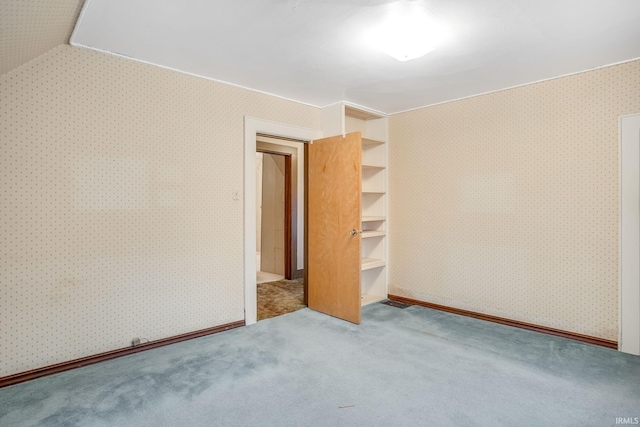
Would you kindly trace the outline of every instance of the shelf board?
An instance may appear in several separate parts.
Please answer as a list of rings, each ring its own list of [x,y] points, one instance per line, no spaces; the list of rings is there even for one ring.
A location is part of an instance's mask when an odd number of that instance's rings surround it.
[[[372,146],[385,144],[385,142],[383,141],[375,140],[366,138],[362,138],[362,145],[365,146]]]
[[[374,165],[363,164],[362,167],[362,169],[367,170],[383,170],[387,167],[384,166]]]
[[[361,306],[369,305],[370,304],[387,299],[387,297],[383,296],[376,295],[370,294],[363,294],[361,297]]]
[[[386,191],[376,191],[364,190],[363,189],[362,194],[371,194],[382,195],[386,194]]]
[[[363,216],[362,218],[362,222],[366,222],[385,221],[387,217],[383,216]]]
[[[385,116],[378,114],[368,111],[363,110],[345,105],[345,115],[350,117],[357,118],[362,120],[366,120],[377,119]]]
[[[362,271],[385,266],[385,261],[381,259],[369,258],[363,258],[361,263],[362,267]]]
[[[363,238],[383,237],[386,236],[386,231],[382,230],[371,230],[367,231],[363,231],[362,235],[362,239]]]

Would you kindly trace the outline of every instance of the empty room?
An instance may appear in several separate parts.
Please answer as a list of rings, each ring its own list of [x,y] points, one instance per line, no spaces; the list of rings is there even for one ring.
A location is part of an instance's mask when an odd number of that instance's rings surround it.
[[[638,0],[341,0],[150,1],[100,0],[0,0],[0,427],[8,426],[611,426],[640,424],[640,7]]]

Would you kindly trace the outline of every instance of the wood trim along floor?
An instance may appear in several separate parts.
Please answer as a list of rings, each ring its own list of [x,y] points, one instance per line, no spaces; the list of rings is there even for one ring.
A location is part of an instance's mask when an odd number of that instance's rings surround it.
[[[519,328],[587,343],[600,346],[614,349],[618,349],[618,342],[610,340],[576,333],[533,324],[486,314],[435,304],[395,295],[388,295],[388,299],[410,305],[415,305],[469,317]]]
[[[124,348],[81,358],[20,373],[0,378],[0,388],[42,377],[89,365],[144,351],[159,347],[209,335],[244,326],[246,321],[242,320],[170,337],[141,344],[137,346]]]

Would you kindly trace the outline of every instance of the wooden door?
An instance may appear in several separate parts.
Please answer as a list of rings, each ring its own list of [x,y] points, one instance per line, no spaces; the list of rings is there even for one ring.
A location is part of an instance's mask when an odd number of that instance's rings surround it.
[[[307,165],[307,218],[306,279],[308,295],[308,305],[311,309],[359,324],[361,317],[361,236],[359,232],[361,225],[361,134],[357,133],[315,140],[308,146],[306,159]],[[357,230],[354,236],[351,230]]]

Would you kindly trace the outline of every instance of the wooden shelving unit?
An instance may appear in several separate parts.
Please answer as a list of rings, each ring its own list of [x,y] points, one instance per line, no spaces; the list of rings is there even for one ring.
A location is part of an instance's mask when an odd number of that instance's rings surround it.
[[[387,295],[387,199],[387,134],[388,120],[385,116],[363,111],[351,106],[345,106],[345,133],[360,131],[362,135],[362,278],[362,306],[386,299]]]
[[[377,302],[387,299],[386,296],[382,296],[370,294],[363,294],[361,297],[361,305],[363,306]]]
[[[363,137],[362,140],[363,147],[364,146],[372,146],[381,145],[387,143],[384,141],[371,139]]]
[[[369,222],[377,222],[386,221],[386,216],[363,216],[362,218],[362,222],[364,223]]]
[[[385,166],[363,164],[362,167],[363,170],[382,170],[386,168]]]
[[[362,135],[362,204],[361,243],[362,251],[361,264],[362,274],[361,287],[362,293],[361,297],[362,305],[373,303],[387,298],[388,288],[387,252],[388,248],[387,236],[388,188],[387,166],[388,162],[388,119],[386,115],[347,103],[338,103],[322,108],[322,124],[324,136],[330,136],[358,132]]]
[[[386,236],[386,231],[384,230],[369,230],[367,231],[363,231],[362,236],[363,239],[367,238],[382,237]]]
[[[362,261],[362,269],[363,271],[371,269],[385,266],[386,264],[385,260],[381,259],[371,258],[363,258]]]

